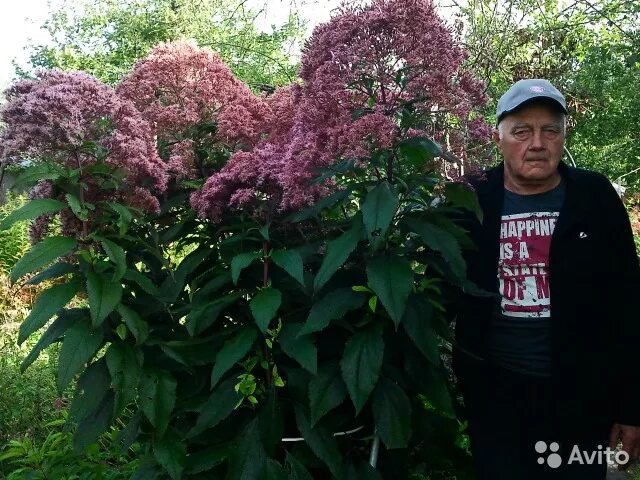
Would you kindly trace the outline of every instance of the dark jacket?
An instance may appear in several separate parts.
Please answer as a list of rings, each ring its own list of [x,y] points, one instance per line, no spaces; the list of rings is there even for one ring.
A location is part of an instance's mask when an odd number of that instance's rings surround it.
[[[640,426],[640,269],[628,215],[612,184],[601,174],[567,166],[562,162],[558,168],[566,183],[566,196],[551,241],[549,265],[551,312],[551,361],[552,381],[557,390],[557,409],[567,428],[575,429],[593,422],[610,424],[614,422]],[[469,219],[464,223],[479,250],[466,252],[469,279],[483,289],[498,295],[497,270],[499,254],[499,238],[503,197],[504,170],[502,164],[486,172],[485,178],[472,180],[484,214],[483,223]],[[454,370],[465,392],[486,381],[479,373],[486,360],[488,323],[495,305],[495,297],[480,297],[466,295],[460,303],[456,326],[456,340],[459,347],[454,347]]]

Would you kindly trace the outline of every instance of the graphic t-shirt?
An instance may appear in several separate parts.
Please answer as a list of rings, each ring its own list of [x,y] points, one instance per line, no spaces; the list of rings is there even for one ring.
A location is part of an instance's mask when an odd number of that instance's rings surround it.
[[[500,251],[497,274],[498,285],[501,298],[494,314],[489,339],[490,358],[500,366],[525,373],[546,376],[550,375],[550,323],[551,319],[549,277],[549,251],[553,232],[565,194],[565,186],[562,182],[558,187],[540,194],[522,195],[505,190],[500,233]]]

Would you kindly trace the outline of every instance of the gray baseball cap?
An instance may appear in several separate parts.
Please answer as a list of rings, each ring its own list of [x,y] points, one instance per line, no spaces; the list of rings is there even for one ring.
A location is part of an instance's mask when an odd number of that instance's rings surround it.
[[[498,123],[508,114],[518,109],[521,105],[534,99],[549,99],[557,103],[564,113],[568,114],[567,106],[564,96],[549,81],[542,79],[525,79],[517,82],[511,86],[507,92],[502,95],[498,102],[496,114]]]

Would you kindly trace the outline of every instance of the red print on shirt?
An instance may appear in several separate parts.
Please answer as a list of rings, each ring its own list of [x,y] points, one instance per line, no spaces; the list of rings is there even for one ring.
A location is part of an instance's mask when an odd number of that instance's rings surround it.
[[[498,271],[499,289],[502,296],[502,315],[514,317],[550,317],[550,300],[548,262],[551,238],[559,212],[535,212],[502,216],[500,236],[500,251]]]

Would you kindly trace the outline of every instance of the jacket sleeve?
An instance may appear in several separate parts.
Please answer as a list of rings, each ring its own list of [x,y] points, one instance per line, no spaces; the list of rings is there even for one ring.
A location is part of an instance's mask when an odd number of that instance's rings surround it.
[[[622,201],[609,181],[603,178],[606,184],[602,186],[603,194],[600,200],[603,207],[603,222],[608,230],[609,252],[603,256],[610,261],[611,278],[604,281],[609,282],[611,308],[613,327],[613,339],[612,352],[617,352],[615,364],[622,374],[616,376],[619,380],[617,387],[611,394],[617,397],[617,409],[615,421],[620,424],[640,426],[640,353],[640,304],[640,268],[629,217]]]

